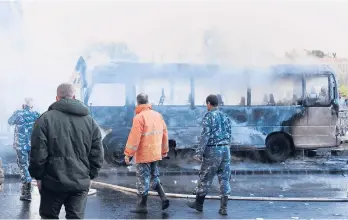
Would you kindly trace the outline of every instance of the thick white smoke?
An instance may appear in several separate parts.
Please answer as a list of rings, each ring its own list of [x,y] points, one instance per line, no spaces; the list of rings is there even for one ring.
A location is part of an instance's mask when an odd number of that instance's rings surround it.
[[[214,0],[200,1],[189,0],[185,1],[128,1],[19,1],[20,10],[10,2],[0,2],[1,16],[6,15],[6,19],[0,19],[0,57],[1,100],[0,117],[1,123],[6,123],[8,117],[15,109],[20,107],[25,97],[31,96],[38,109],[43,112],[54,99],[56,87],[59,83],[69,80],[77,60],[90,45],[100,42],[125,42],[139,57],[141,61],[168,62],[174,61],[185,62],[213,62],[246,66],[265,65],[282,62],[285,51],[309,49],[320,49],[326,52],[337,52],[337,56],[347,56],[348,44],[345,43],[348,38],[345,28],[347,2],[339,1],[316,2],[312,1],[303,2],[299,1],[218,1]],[[211,29],[211,38],[204,47],[204,35]]]

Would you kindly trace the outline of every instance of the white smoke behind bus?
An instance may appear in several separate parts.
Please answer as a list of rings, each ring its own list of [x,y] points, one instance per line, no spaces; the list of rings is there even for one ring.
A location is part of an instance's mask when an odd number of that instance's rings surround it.
[[[320,49],[326,52],[337,52],[338,56],[345,56],[348,49],[344,39],[348,37],[344,27],[346,2],[322,2],[318,5],[313,2],[265,1],[257,3],[246,1],[190,1],[83,1],[19,1],[20,11],[13,6],[4,6],[10,2],[1,2],[0,9],[13,11],[14,22],[8,27],[3,20],[0,24],[1,32],[1,89],[3,95],[1,117],[5,119],[15,109],[20,107],[25,96],[31,96],[42,113],[54,99],[56,86],[60,83],[68,80],[78,59],[91,44],[109,42],[125,42],[138,56],[140,61],[160,62],[212,62],[244,67],[259,66],[288,62],[284,59],[284,52],[296,49],[300,54],[305,49]],[[295,62],[304,63],[314,63],[316,59],[300,58]],[[204,43],[204,36],[211,29],[212,39]]]
[[[346,51],[346,44],[338,45],[347,34],[339,28],[344,20],[340,18],[342,5],[337,9],[337,3],[323,3],[319,5],[309,2],[303,3],[299,2],[291,3],[286,1],[282,2],[267,1],[258,3],[237,1],[146,1],[142,2],[136,1],[56,1],[52,2],[38,1],[21,1],[23,16],[21,37],[24,47],[17,50],[17,54],[12,56],[14,60],[21,56],[24,70],[10,74],[15,78],[24,77],[20,84],[23,92],[13,99],[17,100],[30,92],[44,109],[54,97],[55,88],[58,83],[68,80],[79,56],[91,45],[95,43],[114,42],[125,42],[139,57],[141,61],[168,62],[210,62],[225,63],[233,65],[251,66],[266,65],[284,62],[284,53],[294,48],[301,53],[305,48],[329,51],[337,50]],[[213,30],[213,35],[210,49],[204,48],[204,42],[203,37],[207,30]],[[297,62],[307,63],[316,61],[301,57]],[[331,12],[333,7],[336,11],[330,16],[322,16]],[[25,84],[34,85],[30,88],[26,88]],[[9,48],[1,53],[10,53]],[[320,27],[327,24],[325,30]],[[43,94],[41,90],[50,91]]]

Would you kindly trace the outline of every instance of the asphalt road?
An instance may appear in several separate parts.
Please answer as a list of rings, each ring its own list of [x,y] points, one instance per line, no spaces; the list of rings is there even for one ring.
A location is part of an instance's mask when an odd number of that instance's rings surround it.
[[[234,196],[251,196],[282,197],[339,197],[337,198],[347,197],[348,177],[341,175],[317,174],[319,175],[302,175],[291,174],[287,175],[233,175],[230,182],[231,182],[232,194]],[[198,179],[198,175],[190,175],[188,176],[162,176],[160,177],[164,187],[167,192],[178,193],[192,193],[192,191],[197,185]],[[96,181],[104,182],[132,188],[135,188],[135,177],[129,176],[118,176],[115,174],[109,174],[108,176],[99,177]],[[218,194],[219,190],[219,185],[216,177],[212,185],[210,194]]]
[[[136,203],[135,195],[104,189],[98,189],[98,193],[88,198],[85,218],[92,219],[138,219],[142,218],[155,219],[167,218],[176,219],[180,218],[193,219],[218,219],[222,218],[237,219],[253,219],[257,218],[272,219],[348,219],[348,203],[315,203],[293,202],[272,202],[264,201],[260,202],[242,201],[230,201],[229,206],[229,216],[225,217],[221,216],[217,213],[219,202],[215,200],[206,200],[203,214],[186,208],[185,199],[172,199],[170,208],[165,213],[161,211],[158,197],[149,197],[148,208],[151,211],[146,215],[133,214],[128,211]],[[33,201],[30,203],[19,201],[18,196],[20,184],[17,180],[12,180],[8,179],[5,183],[3,190],[0,194],[0,217],[3,219],[35,219],[40,218],[38,213],[39,203],[39,195],[36,188],[33,193]],[[65,218],[64,208],[59,218]]]

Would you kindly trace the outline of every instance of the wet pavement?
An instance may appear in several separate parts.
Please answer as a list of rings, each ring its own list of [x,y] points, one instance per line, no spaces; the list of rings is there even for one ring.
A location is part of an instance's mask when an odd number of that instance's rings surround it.
[[[233,175],[231,178],[232,196],[253,196],[260,197],[264,196],[269,197],[328,197],[345,198],[347,197],[348,177],[341,175],[319,174],[321,175],[303,175],[290,174],[286,175]],[[162,176],[160,177],[164,187],[167,192],[176,193],[187,193],[191,194],[193,189],[197,186],[198,179],[198,175],[189,175],[185,176]],[[135,177],[127,176],[119,176],[115,174],[109,174],[108,176],[99,177],[96,181],[104,182],[132,188],[135,188]],[[219,185],[216,177],[213,182],[210,194],[217,195],[219,191]]]
[[[135,194],[126,193],[104,189],[98,189],[98,193],[88,198],[85,218],[92,219],[138,219],[142,218],[155,219],[165,219],[169,218],[174,219],[182,218],[189,219],[222,219],[226,218],[233,219],[253,219],[257,218],[272,219],[348,219],[348,203],[316,203],[294,202],[272,202],[264,201],[260,202],[246,201],[229,201],[229,216],[225,217],[221,216],[217,213],[219,202],[215,200],[208,200],[205,202],[204,213],[198,213],[185,207],[186,199],[171,199],[171,206],[168,211],[163,212],[160,209],[160,202],[158,197],[150,197],[148,203],[148,207],[151,211],[146,215],[133,214],[129,212],[130,208],[135,204],[136,200]],[[33,193],[33,201],[30,203],[19,201],[18,196],[20,184],[18,180],[11,179],[7,179],[4,186],[3,190],[0,194],[0,215],[2,219],[35,219],[40,218],[38,212],[40,198],[36,187]],[[298,186],[298,191],[302,186],[302,192],[308,191],[307,185]],[[65,218],[64,207],[59,218]],[[312,194],[320,193],[319,189],[312,192]],[[270,183],[266,181],[264,184]],[[323,187],[318,185],[317,187]]]

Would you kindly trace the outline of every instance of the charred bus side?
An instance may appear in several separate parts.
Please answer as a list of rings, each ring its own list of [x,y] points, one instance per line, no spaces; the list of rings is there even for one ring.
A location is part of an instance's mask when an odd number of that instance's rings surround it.
[[[172,64],[135,63],[127,62],[110,63],[94,67],[90,72],[86,71],[86,63],[81,61],[78,70],[80,72],[81,100],[90,107],[91,113],[102,129],[104,136],[105,158],[108,163],[123,165],[123,152],[132,123],[137,94],[141,92],[147,93],[154,110],[162,114],[167,124],[170,142],[170,157],[180,158],[189,161],[198,143],[201,130],[201,120],[206,112],[205,97],[210,94],[218,94],[220,98],[220,109],[228,114],[233,122],[233,141],[231,147],[232,151],[261,150],[268,160],[275,162],[285,161],[296,149],[314,149],[326,147],[337,147],[340,143],[336,130],[336,125],[338,118],[338,96],[336,78],[333,70],[325,66],[280,65],[264,69],[251,70],[224,68],[216,65]],[[183,160],[174,160],[179,164]]]

